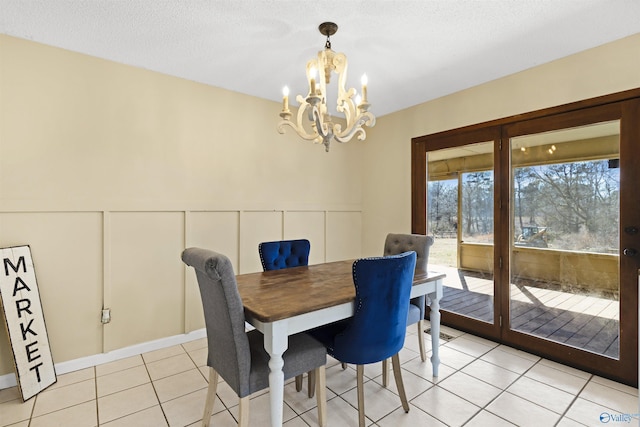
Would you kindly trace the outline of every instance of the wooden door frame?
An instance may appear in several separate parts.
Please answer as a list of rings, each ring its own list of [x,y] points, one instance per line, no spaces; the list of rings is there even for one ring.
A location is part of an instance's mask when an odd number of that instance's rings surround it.
[[[530,133],[542,123],[548,130],[565,128],[579,122],[600,121],[609,117],[621,120],[620,148],[621,188],[629,188],[629,176],[624,171],[640,171],[640,156],[631,154],[640,150],[640,88],[590,99],[419,137],[412,138],[412,232],[426,234],[427,230],[426,198],[427,174],[427,152],[477,142],[495,140],[496,144],[494,151],[494,212],[496,225],[494,243],[494,319],[498,319],[503,307],[509,308],[509,292],[501,291],[501,284],[510,282],[509,268],[500,268],[500,258],[507,267],[510,254],[509,236],[510,230],[510,196],[509,149],[499,149],[503,142],[505,147],[509,147],[509,137]],[[625,296],[620,298],[620,359],[613,363],[602,364],[603,356],[566,346],[566,352],[558,355],[558,344],[510,330],[508,322],[496,322],[491,326],[456,314],[444,312],[442,318],[443,323],[529,352],[634,386],[638,385],[638,269],[640,265],[640,255],[628,257],[620,255],[620,294]],[[620,211],[620,247],[640,249],[640,234],[630,235],[623,232],[624,227],[631,225],[640,227],[640,197],[621,194]]]
[[[501,126],[489,126],[483,127],[464,129],[459,132],[436,135],[432,138],[423,139],[412,145],[413,150],[412,167],[412,233],[427,234],[427,224],[426,201],[427,151],[433,151],[445,148],[459,147],[470,144],[493,141],[494,167],[494,178],[498,175],[499,170]],[[449,312],[442,312],[444,322],[459,328],[464,323],[464,330],[492,340],[500,340],[501,336],[500,324],[497,320],[501,309],[500,289],[494,286],[494,322],[490,324]],[[500,248],[495,242],[499,242],[501,237],[500,230],[494,229],[494,262],[493,272],[499,271],[499,252]],[[494,181],[494,213],[499,206],[500,185]],[[415,193],[415,189],[421,185],[424,191]],[[420,198],[419,204],[415,201]],[[419,164],[415,160],[419,158]]]

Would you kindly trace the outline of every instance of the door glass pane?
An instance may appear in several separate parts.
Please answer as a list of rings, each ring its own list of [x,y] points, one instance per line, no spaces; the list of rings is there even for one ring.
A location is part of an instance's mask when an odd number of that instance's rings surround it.
[[[510,280],[510,325],[511,329],[614,358],[619,358],[619,202],[620,179],[619,158],[619,121],[615,121],[586,126],[512,138],[511,143],[511,186],[512,190]]]
[[[480,171],[478,172],[470,172],[462,174],[462,217],[461,240],[466,243],[482,243],[493,244],[493,189],[493,171]]]
[[[494,142],[490,141],[453,148],[427,152],[428,183],[427,190],[427,232],[434,237],[434,244],[430,249],[429,264],[446,273],[444,293],[440,309],[494,324],[493,237],[494,230],[493,201],[493,152]]]

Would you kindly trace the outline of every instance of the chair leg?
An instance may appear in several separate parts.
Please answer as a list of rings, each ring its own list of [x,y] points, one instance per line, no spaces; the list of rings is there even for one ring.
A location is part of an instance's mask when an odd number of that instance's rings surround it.
[[[327,420],[326,413],[326,369],[324,364],[314,370],[313,375],[315,379],[315,392],[317,401],[318,413],[318,423],[320,427],[326,427]]]
[[[389,368],[388,363],[388,359],[384,359],[382,362],[382,384],[385,389],[388,385],[388,374]]]
[[[358,405],[359,423],[359,427],[365,427],[365,419],[364,396],[364,386],[363,382],[364,372],[364,365],[357,365],[357,387]]]
[[[303,377],[302,373],[301,375],[297,375],[295,378],[295,387],[297,392],[300,392],[302,389]]]
[[[210,366],[209,369],[209,387],[207,390],[207,399],[204,403],[204,414],[202,414],[202,427],[209,427],[209,423],[211,420],[211,415],[213,412],[213,406],[216,401],[216,392],[218,388],[218,372]]]
[[[246,396],[239,399],[239,412],[238,427],[249,427],[249,416],[250,396]]]
[[[403,408],[407,414],[409,411],[409,407],[406,395],[402,378],[399,358],[399,354],[395,354],[397,355],[392,356],[392,360],[393,366],[394,376],[399,395],[402,403]]]
[[[210,367],[209,370],[209,384],[206,398],[205,405],[202,422],[202,427],[207,427],[209,426],[212,413],[215,401],[218,379],[218,373],[214,369]]]
[[[426,362],[426,356],[424,338],[424,330],[425,326],[423,318],[417,322],[419,344],[420,354],[422,362]]]
[[[313,371],[309,371],[308,374],[308,397],[313,399],[314,395],[315,388],[316,382],[316,372],[315,370]]]

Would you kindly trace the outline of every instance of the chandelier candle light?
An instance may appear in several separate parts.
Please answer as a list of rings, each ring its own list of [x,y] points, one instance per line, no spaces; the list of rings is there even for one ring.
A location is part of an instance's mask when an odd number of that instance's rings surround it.
[[[307,78],[309,85],[309,92],[306,98],[297,95],[296,100],[300,104],[295,123],[290,120],[292,115],[289,109],[289,89],[285,86],[283,90],[283,109],[279,116],[284,120],[279,122],[277,129],[279,133],[284,134],[285,126],[289,126],[295,130],[301,138],[318,143],[322,143],[328,153],[332,138],[341,143],[347,143],[356,133],[359,140],[365,140],[366,133],[362,126],[375,126],[375,116],[368,110],[370,106],[367,99],[367,79],[366,74],[362,76],[361,82],[362,86],[361,99],[356,106],[356,92],[355,88],[345,89],[347,70],[347,59],[344,53],[337,53],[331,50],[330,36],[337,32],[338,26],[331,22],[326,22],[319,25],[319,32],[327,37],[324,50],[318,52],[317,58],[308,61],[306,67]],[[344,114],[346,124],[343,131],[343,124],[333,122],[327,107],[327,88],[332,72],[338,73],[338,86],[337,111]],[[310,124],[305,129],[303,122],[305,115]],[[318,80],[318,70],[324,70],[324,76],[320,75]]]

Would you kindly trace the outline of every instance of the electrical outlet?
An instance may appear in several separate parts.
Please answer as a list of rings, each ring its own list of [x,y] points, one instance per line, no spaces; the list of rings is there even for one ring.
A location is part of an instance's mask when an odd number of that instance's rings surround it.
[[[106,324],[110,322],[111,320],[111,318],[110,309],[108,308],[102,310],[102,314],[101,321],[102,324]]]

